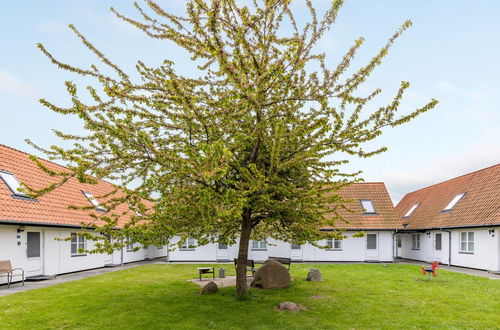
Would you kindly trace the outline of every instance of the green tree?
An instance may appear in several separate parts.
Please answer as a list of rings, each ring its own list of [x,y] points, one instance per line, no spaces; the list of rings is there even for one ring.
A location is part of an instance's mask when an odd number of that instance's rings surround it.
[[[384,127],[400,125],[436,106],[435,99],[406,115],[397,116],[396,112],[409,83],[402,82],[392,101],[386,106],[365,110],[368,104],[381,90],[377,89],[365,96],[356,94],[359,88],[387,54],[393,43],[412,23],[407,20],[370,61],[350,74],[345,73],[364,39],[357,39],[336,67],[330,69],[325,62],[325,54],[315,53],[314,47],[335,21],[343,0],[335,0],[320,19],[310,0],[305,0],[311,19],[303,25],[297,23],[289,0],[254,0],[250,6],[237,5],[236,0],[191,0],[186,3],[186,15],[182,17],[168,13],[153,1],[146,0],[146,7],[135,4],[141,19],[131,19],[110,8],[121,19],[133,25],[152,38],[171,41],[185,50],[197,66],[197,76],[186,76],[176,72],[172,61],[167,59],[159,67],[150,67],[138,60],[136,66],[140,80],[136,81],[99,51],[73,25],[69,26],[87,48],[97,56],[110,74],[94,65],[87,69],[61,62],[39,43],[38,48],[55,64],[62,69],[96,79],[96,84],[86,88],[94,100],[89,104],[81,100],[76,84],[65,82],[73,105],[64,109],[42,98],[41,103],[53,111],[64,114],[77,114],[89,135],[79,136],[56,131],[56,136],[73,142],[73,147],[67,149],[55,146],[43,150],[51,159],[61,161],[71,169],[66,173],[51,173],[62,178],[46,189],[32,193],[47,193],[74,176],[84,183],[106,178],[116,183],[117,190],[107,195],[106,207],[109,212],[95,225],[99,232],[132,237],[146,244],[160,244],[166,236],[194,237],[201,244],[218,241],[228,244],[239,242],[237,273],[237,295],[247,294],[246,268],[249,240],[270,237],[287,242],[315,244],[327,235],[317,229],[326,225],[334,227],[341,218],[337,212],[347,204],[336,192],[340,188],[358,180],[359,173],[342,173],[339,169],[348,156],[370,157],[385,151],[385,147],[367,151],[361,145],[380,136]],[[121,214],[112,214],[113,206],[126,202],[138,211],[122,232],[111,231]],[[106,241],[97,247],[102,250],[117,248]],[[340,228],[329,235],[342,236]],[[155,203],[148,209],[145,199]]]

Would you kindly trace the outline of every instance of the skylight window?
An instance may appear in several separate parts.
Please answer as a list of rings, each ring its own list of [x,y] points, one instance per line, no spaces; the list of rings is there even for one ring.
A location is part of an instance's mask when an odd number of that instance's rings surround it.
[[[410,216],[415,210],[419,205],[419,203],[417,203],[413,205],[403,217],[404,218],[406,218]]]
[[[442,211],[449,211],[453,209],[456,205],[463,197],[465,195],[465,191],[464,193],[460,193],[456,195]]]
[[[96,209],[97,211],[101,211],[105,212],[107,210],[103,208],[91,193],[82,191],[82,192],[85,196],[91,203]]]
[[[376,212],[374,208],[373,204],[371,200],[360,200],[361,203],[364,210],[364,214],[375,214]]]
[[[28,197],[25,193],[18,191],[21,186],[20,184],[16,178],[13,174],[8,172],[0,171],[0,176],[5,183],[15,196]]]

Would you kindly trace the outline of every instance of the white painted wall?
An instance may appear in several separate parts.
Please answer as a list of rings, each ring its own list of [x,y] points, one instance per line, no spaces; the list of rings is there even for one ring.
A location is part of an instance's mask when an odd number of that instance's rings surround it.
[[[102,267],[111,260],[112,262],[117,264],[121,262],[121,251],[115,251],[112,256],[101,254],[88,254],[84,256],[71,256],[71,245],[70,241],[59,241],[55,238],[64,238],[69,237],[74,230],[64,228],[48,227],[24,226],[24,232],[17,233],[18,225],[0,225],[0,260],[10,260],[13,268],[23,268],[26,272],[26,276],[37,275],[49,275],[66,273]],[[124,251],[123,255],[124,259],[124,263],[135,261],[143,260],[147,257],[154,258],[166,256],[166,248],[159,249],[155,247],[150,247],[147,249],[142,249],[136,252],[130,252]],[[37,231],[41,232],[41,260],[35,259],[28,260],[26,253],[27,245],[27,233],[31,231]],[[87,241],[87,249],[92,249],[94,241]],[[6,278],[0,278],[0,283],[6,283]]]
[[[362,262],[367,260],[366,251],[366,237],[357,238],[352,236],[357,232],[345,232],[347,238],[342,241],[342,250],[324,250],[308,244],[302,246],[302,261],[315,262],[340,261],[357,261]],[[211,243],[204,246],[197,246],[193,249],[185,250],[175,248],[175,250],[170,252],[169,258],[171,262],[194,261],[198,261],[215,262],[217,258],[217,243]],[[267,239],[267,249],[263,251],[252,249],[251,242],[249,248],[249,258],[258,261],[263,261],[270,257],[285,257],[297,260],[296,256],[292,255],[291,244],[271,239]],[[393,232],[389,231],[381,231],[379,232],[366,232],[377,234],[377,261],[391,262],[393,259]],[[238,251],[238,243],[228,247],[230,261],[237,257]],[[178,242],[180,238],[176,237],[171,242],[172,249]],[[327,245],[324,240],[320,245]]]
[[[450,229],[451,235],[451,265],[456,266],[496,271],[500,270],[500,241],[499,239],[500,229],[493,227],[485,227],[487,228]],[[421,240],[420,250],[412,250],[412,239],[411,234],[403,234],[403,238],[402,257],[405,258],[430,262],[438,259],[436,254],[434,238],[436,233],[442,233],[442,258],[441,263],[448,264],[449,260],[449,233],[444,231],[439,231],[429,231],[420,234]],[[460,232],[474,232],[474,253],[470,254],[460,252]],[[489,230],[494,230],[494,233],[489,234]]]

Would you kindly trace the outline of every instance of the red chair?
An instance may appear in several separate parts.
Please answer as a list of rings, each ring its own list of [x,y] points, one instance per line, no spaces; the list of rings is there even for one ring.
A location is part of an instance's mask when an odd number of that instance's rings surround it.
[[[439,268],[439,265],[437,261],[434,261],[432,264],[431,268],[425,268],[425,266],[422,266],[422,274],[424,275],[428,274],[430,279],[432,273],[433,278],[434,277],[436,277],[436,269]]]

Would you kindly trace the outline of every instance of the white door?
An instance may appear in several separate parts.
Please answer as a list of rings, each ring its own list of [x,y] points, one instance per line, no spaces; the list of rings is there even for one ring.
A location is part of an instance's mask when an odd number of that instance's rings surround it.
[[[43,233],[40,231],[27,231],[26,252],[27,261],[26,266],[26,276],[30,276],[43,275]]]
[[[402,258],[402,244],[403,236],[401,235],[396,235],[396,257],[401,258]]]
[[[217,243],[217,258],[216,256],[217,261],[229,261],[230,259],[229,253],[229,249],[227,245],[222,243]]]
[[[379,260],[378,239],[378,235],[375,233],[370,233],[366,235],[366,261],[377,261]]]
[[[290,257],[292,260],[301,261],[302,261],[303,257],[303,252],[302,245],[295,244],[291,243],[293,244],[290,244]]]
[[[434,261],[442,262],[442,233],[435,233],[434,236],[434,257]]]

